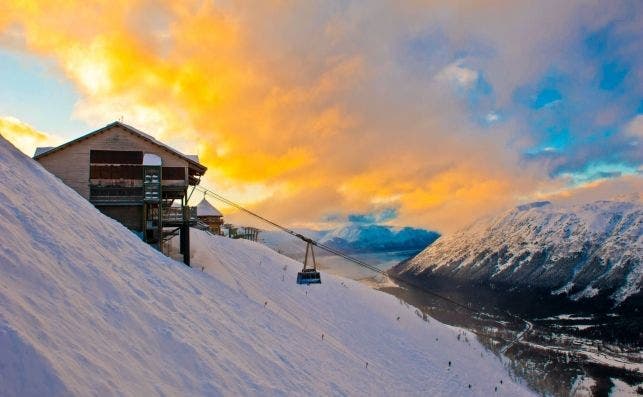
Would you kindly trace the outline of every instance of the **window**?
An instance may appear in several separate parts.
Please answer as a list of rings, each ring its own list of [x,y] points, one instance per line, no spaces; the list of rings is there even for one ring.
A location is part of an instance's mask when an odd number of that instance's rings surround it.
[[[126,151],[104,150],[90,150],[90,164],[143,164],[143,151]]]

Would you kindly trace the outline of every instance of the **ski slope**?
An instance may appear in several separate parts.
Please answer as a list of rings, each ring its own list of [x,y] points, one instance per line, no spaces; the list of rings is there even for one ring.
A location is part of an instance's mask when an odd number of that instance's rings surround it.
[[[526,387],[511,380],[499,359],[484,350],[472,337],[456,339],[462,330],[423,320],[395,298],[353,282],[323,274],[323,285],[305,287],[294,284],[299,264],[257,243],[219,238],[195,230],[192,235],[194,268],[189,268],[155,251],[118,223],[100,214],[94,207],[0,137],[0,396],[124,395],[129,396],[173,395],[497,395],[531,395]]]

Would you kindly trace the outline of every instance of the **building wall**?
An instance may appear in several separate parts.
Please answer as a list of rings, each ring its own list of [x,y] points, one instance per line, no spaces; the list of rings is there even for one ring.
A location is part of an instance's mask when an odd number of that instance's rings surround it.
[[[224,222],[222,217],[208,216],[199,216],[197,212],[197,217],[203,222],[209,226],[211,231],[216,234],[221,234],[221,226],[222,226]]]
[[[139,231],[143,231],[143,205],[137,206],[97,206],[98,209],[104,214],[121,223],[129,229]]]
[[[115,126],[103,132],[83,140],[57,152],[42,157],[37,160],[49,171],[58,177],[66,184],[74,189],[84,198],[89,199],[89,179],[90,150],[133,150],[156,154],[161,157],[164,167],[187,167],[189,162],[174,154],[138,137],[119,126]]]

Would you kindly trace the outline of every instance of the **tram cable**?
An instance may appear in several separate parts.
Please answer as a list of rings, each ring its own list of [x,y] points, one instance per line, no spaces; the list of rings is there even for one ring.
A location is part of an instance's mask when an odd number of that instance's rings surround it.
[[[301,240],[310,245],[317,247],[327,252],[340,257],[348,261],[353,263],[389,278],[417,289],[471,313],[488,316],[489,315],[448,297],[430,290],[419,284],[388,273],[376,267],[329,246],[305,236],[260,215],[230,200],[211,190],[199,185],[197,189],[202,193],[239,210]]]
[[[204,197],[209,196],[223,203],[239,210],[255,218],[303,241],[307,244],[307,248],[317,247],[327,252],[340,257],[348,261],[403,284],[407,285],[468,312],[488,319],[496,323],[498,327],[506,330],[512,333],[517,332],[505,324],[488,313],[476,309],[429,289],[425,286],[404,278],[390,274],[374,266],[334,248],[307,237],[258,214],[223,196],[198,184],[197,190],[204,194]],[[503,350],[503,352],[518,342],[524,337],[525,333],[532,329],[533,325],[532,323],[515,314],[507,312],[509,316],[524,323],[526,326],[525,330],[517,333],[515,337],[510,340],[499,335],[492,335],[477,331],[467,327],[469,331],[479,336],[495,339],[508,343]],[[304,271],[306,268],[306,263],[304,263]],[[315,284],[320,281],[314,281]]]

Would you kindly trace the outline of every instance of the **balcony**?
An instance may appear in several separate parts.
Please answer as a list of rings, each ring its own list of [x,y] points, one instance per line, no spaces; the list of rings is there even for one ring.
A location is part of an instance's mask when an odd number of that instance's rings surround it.
[[[104,186],[90,186],[90,201],[94,204],[109,204],[113,205],[136,204],[142,204],[144,195],[143,187]]]
[[[163,209],[163,221],[164,225],[180,225],[183,221],[183,215],[181,207],[167,207]],[[195,224],[197,220],[197,211],[196,207],[187,207],[188,215],[188,220],[191,225]]]

